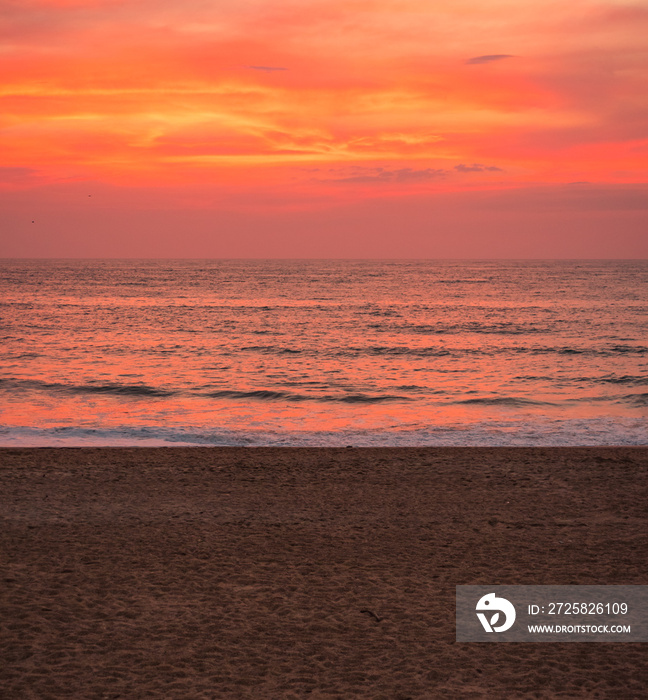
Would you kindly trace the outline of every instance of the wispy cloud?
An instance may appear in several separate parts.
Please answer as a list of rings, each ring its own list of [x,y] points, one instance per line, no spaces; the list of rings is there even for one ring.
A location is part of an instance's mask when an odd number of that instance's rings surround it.
[[[490,55],[483,55],[470,58],[466,60],[466,64],[480,64],[492,62],[514,57],[513,55],[505,54],[494,54]]]
[[[37,173],[35,169],[27,167],[0,167],[0,184],[20,184],[30,182],[36,179]]]
[[[454,168],[459,172],[477,172],[494,171],[503,172],[501,168],[494,166],[488,166],[478,163],[474,163],[470,165],[464,164],[459,164]]]
[[[260,71],[270,72],[279,71],[285,71],[289,69],[283,67],[271,66],[267,66],[249,65],[245,68]]]
[[[448,174],[447,170],[443,169],[425,168],[426,169],[403,168],[391,169],[379,167],[375,168],[365,167],[358,167],[349,169],[345,171],[336,170],[331,171],[339,175],[325,179],[329,181],[343,183],[402,183],[424,181],[442,178]]]

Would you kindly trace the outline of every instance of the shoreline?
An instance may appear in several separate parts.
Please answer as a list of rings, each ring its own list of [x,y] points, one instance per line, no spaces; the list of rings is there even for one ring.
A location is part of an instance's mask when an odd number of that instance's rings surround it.
[[[0,447],[0,550],[2,557],[0,688],[8,697],[61,698],[304,698],[641,698],[648,684],[648,645],[623,643],[459,644],[454,641],[454,586],[472,584],[646,584],[648,552],[648,446],[601,447],[134,447]]]
[[[647,447],[648,421],[645,416],[636,415],[560,417],[545,414],[525,415],[494,411],[486,422],[473,415],[439,425],[433,422],[425,426],[392,424],[387,430],[368,423],[362,429],[342,426],[335,429],[311,430],[304,424],[297,430],[290,429],[277,417],[282,429],[274,429],[265,416],[261,424],[243,429],[226,425],[217,429],[199,425],[118,425],[89,428],[80,426],[52,426],[48,427],[6,426],[0,430],[0,449],[62,448],[197,447],[282,447],[339,448],[351,445],[357,448],[377,448],[514,447]],[[105,407],[108,412],[121,411],[122,407],[115,403]],[[83,406],[77,406],[75,412],[82,411]]]

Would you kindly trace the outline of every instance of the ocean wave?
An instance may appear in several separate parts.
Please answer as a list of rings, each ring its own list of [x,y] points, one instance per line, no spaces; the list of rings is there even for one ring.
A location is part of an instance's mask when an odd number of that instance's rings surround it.
[[[454,404],[469,405],[473,404],[478,405],[501,406],[521,407],[526,406],[552,406],[556,404],[550,402],[533,400],[520,397],[505,397],[479,397],[459,400],[450,402]]]
[[[536,324],[521,324],[510,322],[505,322],[490,324],[486,324],[479,322],[467,322],[458,324],[406,324],[393,327],[393,330],[400,332],[411,332],[421,334],[430,334],[434,335],[471,333],[478,334],[501,335],[522,335],[545,334],[556,330],[554,329]]]
[[[370,396],[362,394],[353,394],[339,397],[327,397],[322,400],[329,401],[351,403],[376,403],[392,401],[411,401],[411,397],[406,397],[395,395]]]
[[[511,378],[516,381],[533,382],[551,382],[555,381],[555,377],[551,376],[525,375],[518,375]]]
[[[639,376],[625,375],[621,376],[609,375],[596,378],[590,380],[587,378],[583,378],[585,380],[602,383],[606,383],[626,385],[635,385],[637,386],[648,385],[648,376]]]
[[[301,401],[309,400],[307,396],[283,391],[261,390],[242,391],[232,390],[218,390],[200,395],[215,398],[246,399],[268,400]]]
[[[386,346],[376,345],[343,347],[324,353],[331,356],[344,357],[356,357],[367,355],[430,357],[451,355],[455,357],[470,356],[510,356],[529,355],[534,356],[569,355],[588,357],[612,357],[625,354],[642,355],[648,353],[648,348],[641,346],[605,346],[581,347],[569,346],[519,345],[485,345],[481,347],[437,347]],[[298,352],[270,346],[249,346],[241,349],[269,353]],[[368,328],[385,332],[397,330],[372,323]],[[318,348],[308,348],[308,354],[318,353]],[[442,335],[442,332],[429,331],[430,335]]]
[[[389,356],[397,356],[434,357],[446,356],[451,354],[450,350],[443,348],[434,347],[416,348],[397,346],[372,346],[365,348],[356,348],[355,351],[359,354],[363,354],[380,356],[384,355]]]
[[[313,431],[274,431],[270,429],[248,430],[230,430],[196,426],[180,428],[157,426],[124,426],[105,428],[86,428],[79,426],[62,426],[45,428],[0,426],[0,447],[95,446],[248,446],[369,447],[500,446],[581,446],[648,445],[648,418],[593,418],[593,419],[539,420],[493,420],[471,424],[432,426],[412,429]]]
[[[245,351],[262,353],[267,354],[298,354],[304,352],[300,349],[288,348],[276,346],[247,346],[241,348],[241,351]]]
[[[636,394],[632,394],[622,397],[622,402],[627,403],[633,406],[639,407],[643,407],[648,406],[648,393],[640,393]]]
[[[610,346],[588,347],[560,346],[533,346],[529,348],[519,348],[514,351],[521,353],[527,353],[538,355],[550,354],[569,355],[585,355],[606,357],[610,357],[621,354],[635,354],[642,355],[648,353],[648,348],[644,346],[629,346]]]
[[[90,394],[109,394],[127,396],[164,397],[175,395],[177,392],[159,389],[145,385],[103,384],[105,385],[80,385],[72,386],[68,389],[73,393]]]
[[[327,403],[378,403],[392,401],[412,401],[410,397],[394,395],[377,395],[373,396],[364,394],[324,395],[310,395],[298,394],[282,391],[264,390],[239,391],[235,390],[219,390],[200,395],[214,398],[245,399],[252,399],[272,401],[285,401],[294,402],[311,401]]]
[[[606,351],[612,354],[644,354],[648,353],[648,347],[643,346],[621,345],[615,345],[606,349]]]
[[[470,348],[452,349],[453,354],[508,355],[571,355],[597,357],[611,357],[621,354],[633,354],[642,355],[648,353],[648,348],[641,346],[601,346],[595,347],[554,346],[531,345],[527,347],[522,346],[502,347]]]
[[[156,388],[145,385],[133,385],[112,383],[104,384],[68,384],[53,382],[46,382],[38,380],[14,379],[0,379],[0,387],[8,389],[44,391],[58,393],[83,394],[108,394],[126,396],[163,397],[174,395],[178,392]]]
[[[648,377],[644,376],[628,375],[619,376],[610,374],[603,376],[562,376],[558,379],[556,376],[518,375],[512,378],[514,380],[528,382],[559,383],[563,385],[581,384],[584,385],[604,385],[611,384],[618,385],[641,386],[648,385]]]

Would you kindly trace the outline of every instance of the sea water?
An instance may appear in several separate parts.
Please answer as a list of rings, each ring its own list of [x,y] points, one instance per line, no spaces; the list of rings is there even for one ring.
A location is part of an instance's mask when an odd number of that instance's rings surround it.
[[[207,260],[0,260],[0,445],[153,445],[176,444],[225,445],[645,445],[648,441],[647,261]]]

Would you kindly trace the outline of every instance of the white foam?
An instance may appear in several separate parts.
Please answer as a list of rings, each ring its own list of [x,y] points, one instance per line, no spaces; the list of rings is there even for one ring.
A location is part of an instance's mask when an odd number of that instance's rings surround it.
[[[136,446],[146,447],[173,446],[332,446],[383,447],[414,446],[571,446],[648,445],[648,418],[606,418],[530,421],[515,420],[505,421],[485,421],[467,426],[428,427],[406,430],[280,431],[256,430],[227,430],[198,427],[175,428],[122,426],[118,428],[102,429],[63,426],[52,428],[12,427],[0,428],[0,446],[9,447]]]

